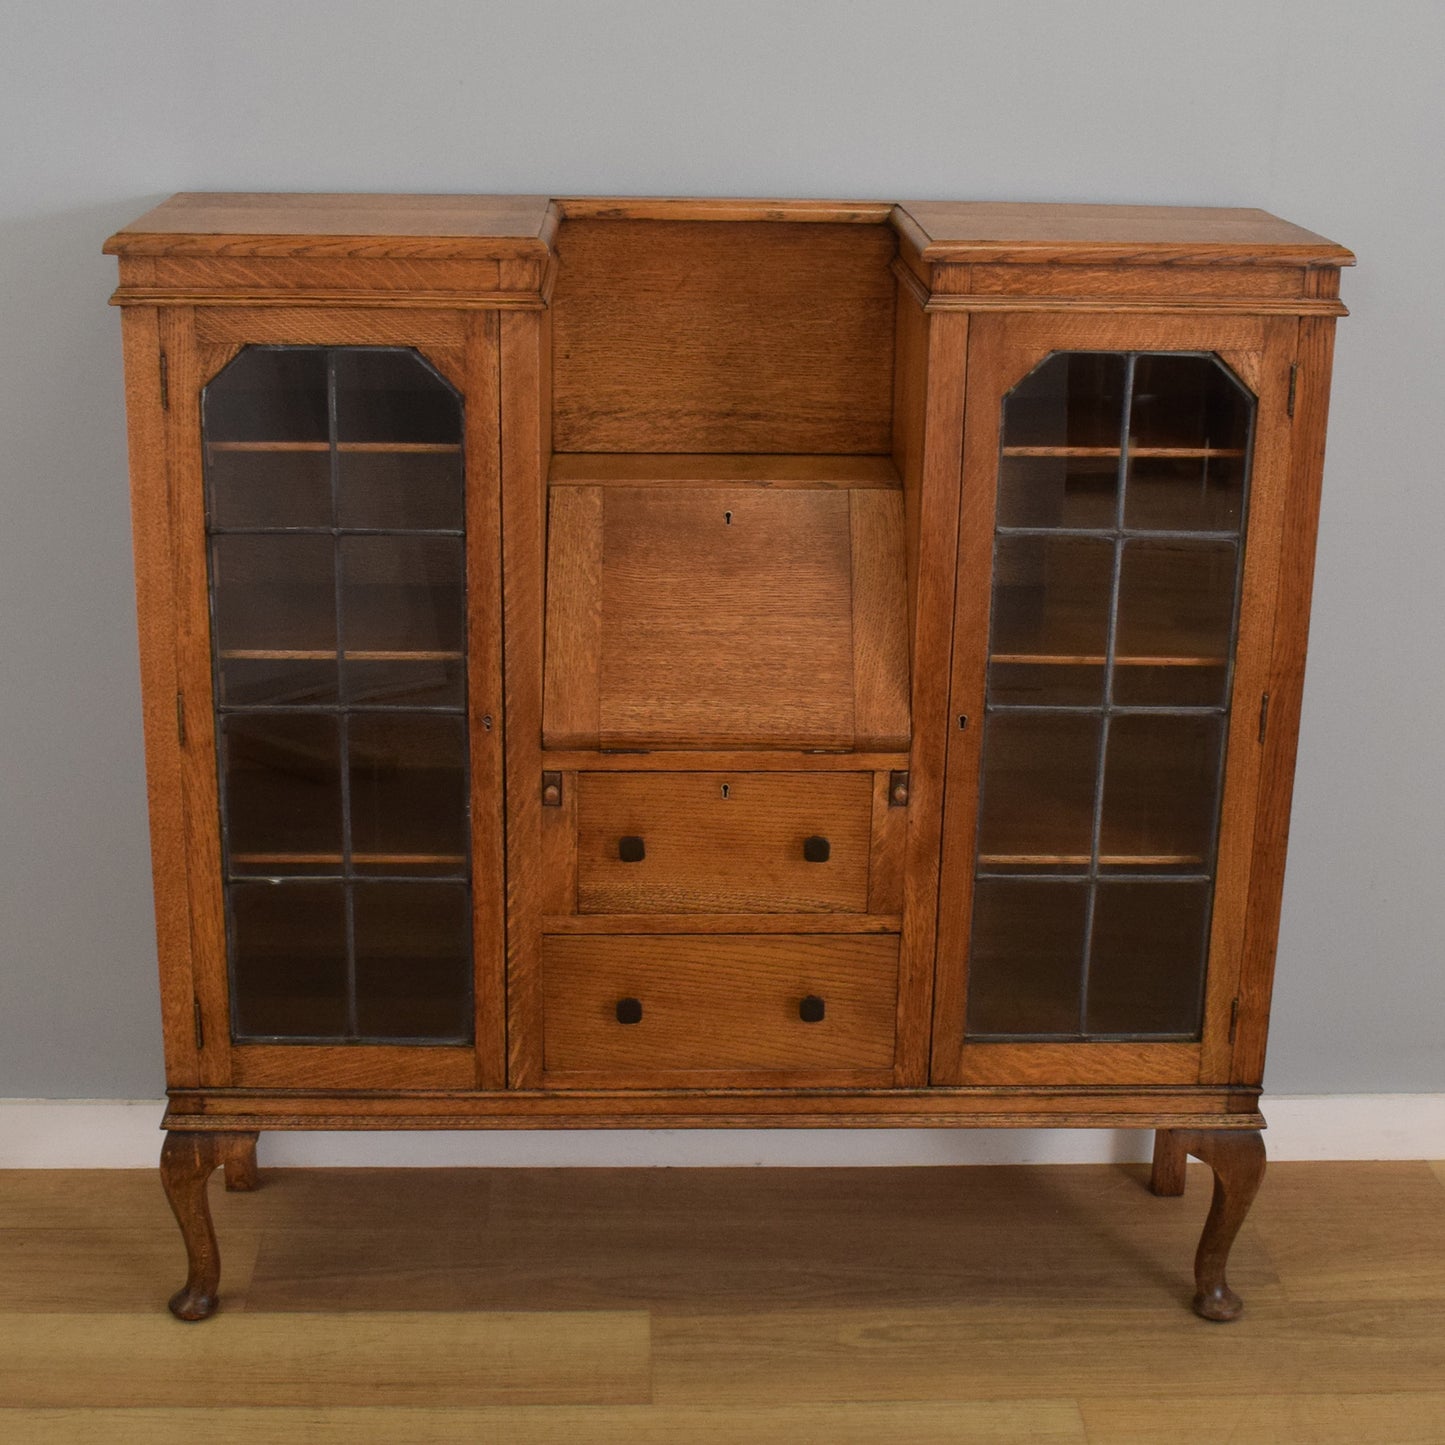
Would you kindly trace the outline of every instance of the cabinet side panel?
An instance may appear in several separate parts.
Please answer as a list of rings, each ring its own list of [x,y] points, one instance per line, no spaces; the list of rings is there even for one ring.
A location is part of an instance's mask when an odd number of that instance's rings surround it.
[[[204,1082],[221,1085],[231,1082],[229,1002],[219,816],[200,409],[200,396],[206,380],[228,360],[229,349],[197,346],[193,311],[180,307],[162,313],[161,336],[168,363],[170,404],[167,416],[167,450],[172,486],[178,688],[184,699],[176,704],[184,722],[184,742],[181,750],[193,976],[203,1037],[199,1063]]]
[[[176,619],[158,315],[152,308],[127,308],[122,316],[136,592],[155,916],[167,1082],[172,1087],[194,1086],[200,1082],[195,1028],[179,736],[175,643]]]
[[[1229,1074],[1230,1037],[1247,925],[1262,755],[1259,721],[1262,694],[1267,690],[1285,514],[1290,491],[1290,421],[1286,408],[1290,365],[1296,350],[1296,319],[1280,316],[1267,321],[1265,347],[1257,353],[1220,353],[1257,396],[1248,522],[1234,667],[1234,682],[1220,820],[1202,1040],[1201,1082],[1227,1081]]]
[[[970,322],[966,314],[929,317],[927,380],[922,472],[919,496],[920,538],[912,676],[912,738],[899,988],[896,1076],[899,1085],[918,1086],[928,1082],[938,906],[940,832],[942,825],[947,725],[949,660],[952,644],[965,376]]]
[[[476,1009],[477,1081],[482,1088],[504,1088],[506,1076],[505,957],[504,711],[502,704],[502,637],[498,319],[495,312],[481,312],[469,317],[465,367],[467,476],[468,665],[470,728],[473,945]]]
[[[1269,707],[1255,831],[1254,864],[1239,993],[1240,1005],[1231,1079],[1256,1084],[1262,1080],[1286,856],[1317,536],[1335,324],[1333,318],[1305,318],[1300,321],[1289,499],[1285,516],[1269,685]]]
[[[500,317],[503,510],[503,562],[507,763],[507,918],[509,1083],[513,1087],[538,1087],[542,1073],[541,916],[541,740],[544,508],[548,437],[549,387],[547,376],[548,313],[510,313]]]

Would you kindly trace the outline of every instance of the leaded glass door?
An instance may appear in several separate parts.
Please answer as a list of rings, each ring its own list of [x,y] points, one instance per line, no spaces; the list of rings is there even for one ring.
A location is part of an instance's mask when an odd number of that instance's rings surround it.
[[[473,868],[478,839],[485,859],[500,855],[500,696],[496,651],[471,655],[478,613],[495,629],[497,588],[494,423],[480,407],[482,438],[475,436],[466,393],[476,365],[495,367],[495,351],[387,345],[263,345],[202,349],[195,391],[201,509],[185,508],[186,574],[205,587],[209,626],[204,642],[213,728],[187,742],[197,755],[187,819],[193,850],[215,861],[193,880],[198,1037],[206,1032],[211,1076],[342,1087],[394,1081],[458,1088],[502,1080],[500,1049],[488,1021],[500,1018],[501,879]],[[204,640],[188,640],[194,677]]]
[[[1202,321],[1017,318],[984,321],[974,335],[965,441],[964,504],[944,859],[934,1077],[937,1082],[1195,1081],[1225,1076],[1241,927],[1226,926],[1246,905],[1275,544],[1287,451],[1280,443],[1288,406],[1288,327],[1255,318]]]

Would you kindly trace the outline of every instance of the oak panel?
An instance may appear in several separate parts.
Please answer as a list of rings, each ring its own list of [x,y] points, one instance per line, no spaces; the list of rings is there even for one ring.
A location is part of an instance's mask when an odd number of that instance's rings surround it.
[[[555,342],[554,426],[556,447],[563,452],[887,452],[890,446],[894,286],[888,269],[896,244],[885,226],[576,219],[564,221],[557,242],[560,265],[553,303]]]

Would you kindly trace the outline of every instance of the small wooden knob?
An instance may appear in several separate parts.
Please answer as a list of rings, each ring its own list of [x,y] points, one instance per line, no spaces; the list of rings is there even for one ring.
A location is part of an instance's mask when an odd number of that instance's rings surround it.
[[[803,845],[803,855],[806,861],[813,863],[825,863],[829,861],[831,849],[829,840],[825,837],[815,835],[805,839]]]
[[[799,1018],[806,1023],[816,1023],[824,1020],[826,1008],[824,999],[815,995],[807,995],[799,1002]]]
[[[619,1024],[630,1025],[639,1023],[643,1015],[643,1008],[640,1000],[630,997],[625,997],[617,1001],[615,1009],[616,1018]]]
[[[618,854],[621,861],[625,863],[635,863],[645,860],[645,844],[642,837],[633,835],[620,837],[618,848]]]
[[[899,807],[908,803],[909,793],[907,782],[899,781],[893,784],[891,792],[891,801]]]

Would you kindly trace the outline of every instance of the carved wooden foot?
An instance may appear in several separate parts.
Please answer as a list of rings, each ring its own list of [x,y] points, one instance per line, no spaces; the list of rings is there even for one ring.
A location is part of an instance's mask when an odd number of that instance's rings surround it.
[[[1229,1252],[1262,1181],[1266,1163],[1265,1148],[1258,1130],[1170,1130],[1175,1142],[1165,1148],[1178,1153],[1178,1171],[1182,1179],[1184,1154],[1191,1154],[1208,1164],[1215,1174],[1213,1197],[1194,1263],[1197,1291],[1193,1304],[1196,1313],[1207,1320],[1228,1321],[1238,1317],[1244,1305],[1227,1284],[1225,1274]],[[1165,1182],[1173,1181],[1167,1171],[1174,1166],[1174,1155],[1170,1152]],[[1159,1157],[1156,1143],[1156,1172]]]
[[[1187,1151],[1181,1140],[1179,1130],[1159,1129],[1155,1134],[1152,1169],[1149,1188],[1156,1196],[1169,1197],[1181,1196],[1185,1191]]]
[[[217,1307],[220,1269],[219,1253],[207,1196],[207,1181],[216,1168],[239,1156],[244,1166],[247,1150],[237,1148],[231,1137],[220,1133],[171,1131],[167,1133],[160,1159],[162,1185],[180,1227],[189,1259],[186,1285],[169,1300],[169,1309],[179,1320],[196,1321],[209,1317]],[[254,1150],[255,1134],[239,1136]]]

